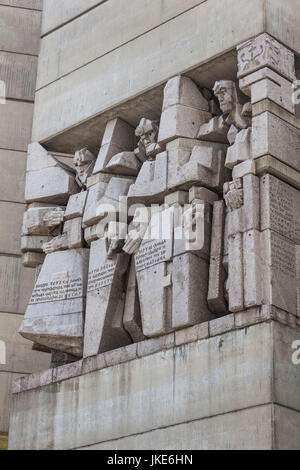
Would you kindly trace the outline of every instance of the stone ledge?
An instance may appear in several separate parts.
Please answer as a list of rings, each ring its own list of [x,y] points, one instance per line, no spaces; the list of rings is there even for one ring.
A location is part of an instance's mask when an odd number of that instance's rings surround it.
[[[269,112],[275,115],[296,128],[300,130],[300,119],[271,100],[269,99],[265,99],[252,105],[252,109],[253,117],[255,117],[265,112]],[[291,93],[292,95],[292,90]]]
[[[255,160],[255,171],[257,176],[264,175],[262,174],[269,173],[273,175],[286,182],[295,188],[300,189],[300,172],[292,168],[270,155],[266,155],[261,157],[260,157]]]
[[[85,358],[73,363],[18,378],[13,382],[12,389],[12,393],[16,394],[66,380],[137,359],[184,345],[192,342],[203,341],[211,337],[218,336],[233,330],[237,330],[250,327],[256,324],[271,321],[276,321],[300,332],[300,319],[291,314],[276,307],[268,305],[264,305],[260,307],[254,307],[244,311],[236,313],[232,313],[212,320],[159,337],[153,338],[94,356]]]

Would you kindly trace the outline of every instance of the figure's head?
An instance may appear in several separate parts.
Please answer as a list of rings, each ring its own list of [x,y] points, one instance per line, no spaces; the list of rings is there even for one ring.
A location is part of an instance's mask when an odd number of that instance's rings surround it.
[[[140,138],[144,145],[146,149],[151,144],[156,143],[158,131],[158,125],[156,121],[152,121],[148,119],[144,118],[142,118],[135,132],[136,136],[140,137]]]
[[[73,159],[76,169],[79,178],[82,178],[85,174],[88,169],[96,160],[95,156],[86,148],[85,148],[75,152],[74,159]]]
[[[213,90],[215,95],[219,101],[220,107],[223,113],[230,113],[237,102],[237,92],[236,85],[233,81],[229,80],[224,80],[220,81],[217,81],[214,86]]]

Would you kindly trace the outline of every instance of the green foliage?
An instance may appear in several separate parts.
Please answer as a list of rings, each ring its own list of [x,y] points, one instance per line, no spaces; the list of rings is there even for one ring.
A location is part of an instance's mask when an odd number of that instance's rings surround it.
[[[0,434],[0,451],[3,450],[7,450],[8,444],[8,435],[6,434]]]

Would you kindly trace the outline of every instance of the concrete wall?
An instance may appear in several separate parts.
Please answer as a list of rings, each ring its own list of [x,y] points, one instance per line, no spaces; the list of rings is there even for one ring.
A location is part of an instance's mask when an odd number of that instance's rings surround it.
[[[110,367],[44,386],[14,394],[14,404],[11,422],[10,449],[66,449],[73,448],[114,449],[300,449],[299,435],[300,427],[300,367],[292,364],[292,343],[298,336],[298,332],[277,322],[266,322],[186,344]]]
[[[155,118],[158,114],[161,97],[161,85],[177,73],[193,74],[193,79],[202,85],[209,86],[219,77],[215,65],[213,75],[200,72],[195,76],[194,70],[209,61],[216,60],[220,55],[234,51],[236,45],[251,37],[267,31],[300,54],[299,30],[297,23],[300,13],[300,3],[293,0],[188,0],[146,0],[66,1],[62,6],[60,0],[45,0],[43,24],[43,34],[39,64],[33,136],[35,140],[46,142],[49,149],[68,153],[81,143],[91,146],[95,145],[92,134],[96,135],[99,142],[105,124],[98,116],[107,115],[114,107],[118,108],[118,113],[135,125],[140,113],[147,112]],[[122,103],[132,101],[135,118],[130,111],[128,103],[125,112]],[[223,57],[223,78],[231,78],[231,75],[224,77],[225,62]],[[143,93],[143,98],[138,101],[134,100]]]
[[[0,80],[6,84],[6,104],[0,104],[0,162],[2,175],[0,189],[0,341],[6,344],[6,364],[0,364],[0,433],[8,432],[11,384],[16,377],[46,368],[49,364],[49,355],[31,351],[31,343],[21,338],[17,332],[33,287],[35,271],[23,268],[21,264],[20,243],[21,227],[24,209],[24,188],[27,146],[31,138],[33,106],[39,46],[42,0],[0,0]]]

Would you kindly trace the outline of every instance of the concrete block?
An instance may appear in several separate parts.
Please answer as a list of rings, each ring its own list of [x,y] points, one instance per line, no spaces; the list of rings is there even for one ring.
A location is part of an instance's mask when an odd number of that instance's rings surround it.
[[[128,203],[142,202],[147,204],[156,203],[160,204],[164,202],[164,198],[167,193],[167,180],[168,156],[167,152],[162,152],[157,155],[155,161],[147,161],[143,164],[134,184],[131,185],[128,192]]]
[[[295,244],[288,239],[268,229],[262,232],[262,249],[261,253],[263,254],[262,263],[263,274],[262,278],[264,282],[262,286],[263,292],[264,303],[269,303],[281,309],[296,315],[297,308],[296,303],[296,287],[297,283],[296,274],[296,253]]]
[[[265,173],[269,173],[288,183],[295,188],[300,189],[300,175],[298,171],[292,168],[273,157],[269,155],[255,159],[256,173],[258,175],[264,175]]]
[[[37,66],[37,57],[28,55],[18,54],[7,52],[0,52],[0,78],[6,85],[6,99],[17,99],[29,101],[34,101],[34,96]]]
[[[249,129],[244,129],[239,132],[236,137],[234,144],[228,148],[225,164],[227,168],[233,169],[235,165],[239,164],[252,158],[252,128],[247,128]]]
[[[166,195],[164,200],[165,204],[169,206],[176,205],[176,204],[183,205],[188,203],[188,199],[189,195],[187,191],[177,191]]]
[[[197,137],[200,126],[206,122],[211,118],[211,114],[207,111],[205,111],[192,107],[185,106],[180,104],[176,104],[166,108],[163,112],[161,118],[158,139],[158,143],[161,145],[178,138],[189,138],[194,139]]]
[[[229,252],[228,255],[229,260],[228,269],[229,299],[229,311],[236,312],[244,309],[244,297],[243,274],[243,237],[242,233],[237,233],[229,237],[228,244],[228,248]]]
[[[129,152],[134,150],[135,143],[135,139],[134,128],[126,122],[121,119],[117,118],[107,123],[104,135],[102,141],[101,146],[94,170],[92,174],[96,174],[101,171],[105,171],[105,167],[109,164],[112,157],[121,152]]]
[[[0,258],[0,270],[2,274],[0,280],[0,311],[5,312],[24,313],[28,304],[34,284],[35,276],[35,269],[25,269],[21,263],[21,258],[1,255]]]
[[[246,310],[241,312],[235,313],[235,328],[244,328],[265,321],[267,321],[273,318],[271,310],[268,305],[262,305],[264,306],[250,308]]]
[[[181,75],[173,78],[168,81],[165,87],[164,91],[163,112],[168,108],[175,105],[181,105],[209,112],[209,106],[207,101],[202,94],[200,90],[194,82],[189,78]]]
[[[28,251],[36,251],[43,252],[43,244],[46,243],[50,242],[51,239],[52,241],[52,237],[48,237],[44,235],[23,235],[21,238],[21,251],[22,253],[26,253]]]
[[[198,199],[203,201],[208,202],[211,204],[215,204],[213,203],[218,200],[218,195],[214,192],[206,188],[197,186],[193,186],[189,191],[189,203],[192,203],[194,199]]]
[[[207,142],[191,139],[183,139],[179,138],[167,144],[168,164],[168,189],[173,191],[177,189],[188,190],[193,186],[207,186],[211,189],[218,191],[222,189],[224,182],[229,180],[228,170],[224,166],[227,147],[223,144]]]
[[[46,220],[52,211],[57,211],[58,214],[64,213],[65,207],[63,206],[58,206],[50,204],[37,203],[28,206],[28,210],[24,213],[22,229],[22,235],[39,235],[48,236],[52,235],[51,230],[53,228],[46,224]]]
[[[140,306],[143,330],[143,334],[147,337],[155,336],[165,334],[169,331],[171,320],[170,316],[171,314],[170,309],[167,309],[167,300],[170,290],[164,286],[164,280],[167,275],[167,266],[165,262],[160,262],[159,264],[155,264],[137,272],[138,294],[139,292]],[[136,265],[138,265],[138,259],[136,258]],[[148,289],[150,285],[152,289]]]
[[[0,242],[1,252],[3,253],[19,255],[20,253],[20,236],[25,205],[20,203],[6,202],[0,201],[0,219],[1,223],[0,234]]]
[[[241,178],[249,174],[251,174],[255,175],[255,161],[251,159],[249,159],[245,161],[234,166],[232,173],[232,178],[233,180],[239,178]]]
[[[300,131],[276,116],[268,112],[262,114],[253,118],[252,123],[252,142],[253,158],[255,159],[265,155],[270,155],[276,158],[282,162],[299,171],[300,169],[300,154],[299,145]]]
[[[113,260],[107,260],[107,252],[105,239],[101,239],[91,243],[86,308],[83,357],[92,356],[130,344],[132,342],[123,325],[123,316],[125,299],[124,288],[124,276],[128,266],[129,261],[129,257],[126,253],[118,254]]]
[[[243,233],[243,255],[244,277],[244,304],[245,308],[248,308],[260,305],[263,299],[262,288],[263,278],[262,274],[261,261],[264,255],[261,250],[261,241],[260,232],[257,230],[251,230]]]
[[[64,215],[65,219],[67,220],[83,216],[87,197],[88,192],[87,191],[83,191],[81,192],[70,196]]]
[[[7,372],[0,372],[0,433],[7,433],[9,428],[10,413],[12,394],[11,396],[12,382],[20,376],[20,374],[18,374]]]
[[[59,0],[44,0],[43,5],[44,5],[43,18],[42,31],[42,35],[44,35],[50,31],[54,29],[67,23],[97,5],[106,1],[104,0],[86,0],[83,4],[81,0],[74,0],[69,4],[61,4]],[[17,0],[20,1],[27,1],[25,0]],[[32,0],[35,1],[41,1],[39,0]]]
[[[0,370],[3,371],[11,372],[23,374],[37,371],[41,371],[49,367],[50,359],[49,354],[32,351],[32,343],[19,336],[18,331],[23,316],[10,313],[0,313],[0,339],[5,342],[6,350],[6,364],[0,364]]]
[[[248,409],[222,415],[189,422],[145,433],[141,435],[130,436],[112,441],[100,443],[81,448],[84,450],[103,450],[115,451],[132,449],[137,451],[141,449],[148,450],[156,449],[159,450],[233,450],[268,450],[272,449],[272,405],[266,405],[260,407]],[[291,435],[293,444],[298,430],[297,423],[287,435]]]
[[[110,351],[104,353],[104,356],[107,367],[109,367],[126,362],[133,360],[137,358],[137,343],[135,343]]]
[[[43,0],[1,0],[3,6],[4,5],[16,7],[29,9],[38,10],[42,10],[43,8]]]
[[[173,257],[172,276],[172,328],[177,329],[182,328],[211,319],[212,315],[207,304],[208,278],[208,262],[197,256],[192,253],[187,253]]]
[[[228,138],[227,138],[229,127],[224,121],[223,116],[216,116],[209,120],[208,122],[201,125],[197,137],[201,140],[216,142],[228,144]]]
[[[225,201],[230,210],[228,214],[228,235],[232,235],[240,232],[244,232],[253,229],[259,229],[260,225],[260,182],[259,178],[249,173],[248,175],[244,176],[242,181],[237,179],[229,183],[230,190],[225,195]]]
[[[123,320],[124,327],[134,342],[141,341],[145,339],[142,329],[140,306],[138,292],[138,287],[137,283],[136,274],[135,262],[134,257],[132,257],[130,267],[127,286]]]
[[[205,339],[209,337],[209,322],[203,322],[203,323],[192,326],[191,327],[176,331],[175,334],[175,345],[178,346],[196,341],[203,339]]]
[[[88,245],[90,246],[91,242],[94,241],[98,240],[98,239],[103,237],[104,233],[103,226],[101,226],[101,223],[100,223],[88,227],[84,229],[84,238]]]
[[[108,212],[108,216],[105,218],[106,224],[110,215],[114,222],[116,218],[116,215],[123,211],[127,214],[126,198],[124,196],[127,196],[129,189],[134,180],[129,177],[118,177],[112,176],[108,181],[106,173],[102,181],[89,188],[83,219],[83,224],[84,228],[88,226],[94,225],[102,219]],[[122,196],[124,201],[121,201]]]
[[[60,28],[43,38],[41,48],[41,60],[42,66],[39,72],[38,89],[47,84],[95,59],[104,55],[121,46],[125,43],[133,40],[165,22],[201,3],[204,0],[187,0],[183,3],[179,0],[168,0],[165,9],[159,4],[144,3],[141,10],[139,0],[131,0],[130,5],[121,4],[116,0],[110,0],[109,4],[100,0],[86,0],[83,4],[81,0],[72,0],[71,4],[63,7],[55,0],[48,7],[47,0],[45,2],[42,34],[60,25]],[[105,17],[106,21],[100,30],[95,26]],[[59,60],[58,47],[61,51]],[[109,34],[113,29],[114,35]],[[120,14],[116,15],[117,10]]]
[[[83,358],[82,363],[82,375],[87,374],[94,371],[100,370],[107,367],[105,361],[104,354],[100,354],[96,356],[92,356]]]
[[[113,156],[108,164],[106,165],[105,170],[110,173],[121,175],[137,176],[140,168],[140,164],[135,155],[134,152],[122,152]]]
[[[29,140],[30,141],[32,125],[33,104],[28,102],[24,102],[7,100],[5,105],[1,107],[0,141],[0,148],[5,150],[26,151]],[[0,15],[2,8],[6,9],[6,7],[0,7]]]
[[[259,408],[272,401],[272,331],[269,323],[263,323],[244,330],[233,331],[214,337],[185,345],[174,349],[174,334],[171,335],[172,348],[162,351],[162,345],[158,344],[158,352],[118,366],[109,368],[75,378],[37,390],[14,395],[14,407],[11,423],[11,434],[10,448],[40,448],[55,447],[61,449],[83,447],[97,443],[157,430],[189,422],[241,411],[247,408]],[[47,429],[34,434],[28,420],[32,418],[34,412],[35,423],[39,423],[41,416],[47,416]],[[70,432],[70,422],[80,426],[81,434]],[[55,416],[64,416],[61,427],[53,426]],[[102,416],[101,426],[95,425]],[[158,343],[159,339],[148,342],[153,344]],[[128,398],[124,403],[124,391]],[[246,428],[249,436],[248,422]],[[140,342],[138,348],[144,346]],[[21,422],[27,424],[20,427]]]
[[[298,244],[296,247],[296,267],[297,285],[297,317],[300,318],[300,247]]]
[[[82,360],[80,360],[75,362],[61,366],[57,367],[53,369],[53,376],[52,381],[54,382],[58,382],[69,379],[71,378],[80,376],[82,373],[82,366],[83,368]]]
[[[247,95],[251,97],[251,104],[253,105],[266,99],[268,99],[272,101],[289,112],[293,114],[295,113],[295,106],[292,100],[292,84],[290,80],[287,80],[277,73],[268,68],[264,68],[251,74],[240,80],[239,85],[241,90]]]
[[[264,29],[264,0],[255,0],[250,3],[246,0],[241,0],[242,4],[237,5],[231,0],[224,0],[222,5],[203,2],[196,7],[123,45],[71,73],[39,91],[36,96],[36,109],[33,139],[39,141],[55,135],[64,129],[69,128],[116,105],[122,98],[123,102],[156,86],[184,70],[191,69],[226,51],[230,50],[242,41],[261,33]],[[81,96],[82,107],[76,109],[74,96]],[[132,81],[126,79],[130,66]],[[178,43],[181,43],[181,53],[178,54]],[[217,40],[215,30],[220,32]],[[245,28],[245,18],[247,18],[247,28]],[[206,19],[211,17],[210,24]],[[90,31],[89,26],[84,32]]]
[[[293,52],[268,34],[263,34],[241,44],[237,47],[238,59],[238,78],[241,78],[262,68],[267,67],[271,68],[291,81],[295,80],[295,58]]]
[[[299,450],[300,446],[299,444],[300,422],[300,413],[292,409],[285,407],[274,405],[274,448],[282,450]]]
[[[209,333],[211,337],[219,335],[221,335],[226,332],[229,331],[233,330],[235,326],[234,319],[234,314],[229,314],[219,318],[211,320],[209,323]]]
[[[47,255],[40,272],[19,331],[24,337],[53,349],[61,350],[78,356],[82,353],[83,333],[83,314],[86,291],[89,249],[77,249],[55,252]]]
[[[211,235],[210,258],[209,272],[208,293],[207,298],[209,309],[216,314],[223,314],[227,313],[228,309],[227,303],[225,299],[225,283],[227,276],[223,263],[224,251],[224,240],[225,218],[225,205],[223,200],[215,201],[213,207],[212,228]]]
[[[79,217],[65,221],[63,231],[63,237],[65,236],[67,241],[67,245],[69,249],[73,249],[84,248],[84,242],[82,226],[82,217]]]
[[[45,253],[39,252],[27,252],[22,255],[22,265],[27,268],[37,268],[42,264],[43,264],[45,257]]]
[[[252,117],[255,117],[266,112],[269,112],[277,116],[298,129],[300,128],[300,122],[299,118],[289,112],[274,102],[268,99],[265,99],[261,101],[252,105]]]
[[[9,150],[0,150],[0,164],[2,172],[2,178],[0,190],[0,200],[5,201],[16,202],[20,203],[24,202],[25,177],[26,161],[26,154],[22,152],[17,152]]]
[[[50,369],[44,370],[40,372],[35,372],[35,373],[24,376],[17,380],[17,384],[19,379],[20,392],[30,390],[36,389],[51,384],[53,379],[53,370],[52,368]]]
[[[41,12],[38,11],[20,8],[9,8],[3,5],[0,5],[0,16],[3,20],[3,24],[5,24],[5,28],[2,28],[0,32],[0,50],[5,51],[33,55],[38,55],[39,51],[40,32],[41,22]]]
[[[39,143],[33,143],[28,146],[27,166],[26,177],[25,199],[27,203],[34,202],[46,202],[54,204],[66,204],[70,195],[75,194],[79,192],[79,187],[75,180],[75,173],[73,169],[62,164],[52,155],[45,150]]]
[[[287,326],[282,325],[277,322],[272,323],[274,339],[274,357],[276,358],[274,364],[274,377],[275,381],[274,386],[274,401],[279,405],[285,406],[288,408],[300,411],[300,398],[297,392],[299,388],[300,378],[299,364],[293,363],[292,356],[295,351],[292,347],[294,341],[299,340],[299,333],[298,331]]]
[[[299,229],[300,211],[300,191],[285,183],[271,174],[266,174],[260,178],[260,190],[261,194],[260,198],[261,212],[261,230],[270,229],[289,239],[297,244],[300,244],[300,233]]]
[[[173,348],[175,344],[175,333],[169,333],[169,334],[147,340],[137,343],[137,356],[142,357],[150,355],[155,353]]]
[[[84,227],[94,225],[102,218],[97,213],[97,208],[101,201],[105,193],[107,186],[107,178],[105,177],[103,181],[96,184],[89,188],[87,199],[84,212],[83,221]]]

